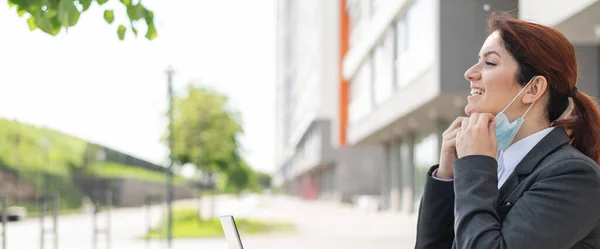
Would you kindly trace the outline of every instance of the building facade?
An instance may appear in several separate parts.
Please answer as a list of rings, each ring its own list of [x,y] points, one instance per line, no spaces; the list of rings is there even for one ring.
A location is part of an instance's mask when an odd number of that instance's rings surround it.
[[[323,96],[334,100],[334,116],[328,116],[331,149],[336,156],[330,157],[335,176],[322,178],[315,188],[333,188],[332,192],[353,195],[371,194],[378,196],[382,208],[394,211],[416,212],[422,193],[427,169],[438,162],[441,134],[456,117],[464,115],[464,108],[470,89],[469,83],[464,77],[464,72],[476,62],[478,52],[486,37],[487,18],[493,11],[509,11],[524,19],[553,26],[563,32],[575,45],[580,66],[581,79],[578,83],[579,89],[594,96],[600,96],[600,18],[600,4],[598,0],[563,1],[557,0],[490,0],[486,1],[460,0],[447,1],[437,0],[347,0],[329,1],[321,0],[321,4],[336,2],[337,8],[325,11],[337,17],[331,19],[337,26],[327,26],[336,37],[331,39],[337,41],[337,48],[328,52],[337,52],[334,67],[327,67],[326,74],[334,70],[338,78],[331,76],[331,81],[320,81],[323,87],[334,87],[332,95]],[[295,121],[285,117],[287,108],[284,69],[280,68],[278,82],[278,122],[293,125]],[[288,163],[285,151],[280,151],[278,159],[279,171],[275,178],[283,186],[297,175],[285,172],[297,170],[296,165]],[[285,132],[280,129],[278,135],[280,145],[286,143]],[[279,46],[279,60],[288,59]],[[345,185],[348,181],[363,184],[363,187]],[[294,154],[289,144],[280,148]],[[346,159],[365,151],[370,153],[351,159]],[[325,66],[323,61],[314,61],[310,64]],[[301,42],[301,38],[293,37],[291,42]],[[335,168],[345,162],[354,163]],[[298,9],[290,11],[300,15]],[[289,68],[280,61],[280,66]]]
[[[331,177],[330,165],[332,160],[332,147],[330,141],[331,132],[330,127],[331,117],[335,116],[335,101],[334,97],[335,85],[326,82],[334,82],[337,75],[333,73],[336,63],[336,23],[329,10],[335,7],[335,1],[308,0],[304,1],[290,0],[282,0],[278,2],[277,53],[277,99],[276,103],[277,113],[276,159],[279,169],[274,178],[275,185],[284,189],[286,193],[303,196],[304,198],[313,199],[319,196],[317,183],[321,180],[314,176],[320,174],[324,177]]]
[[[344,148],[340,146],[339,118],[340,100],[339,89],[341,74],[340,42],[344,35],[340,31],[343,4],[339,1],[309,0],[279,0],[278,4],[277,51],[276,149],[276,162],[278,168],[273,178],[273,185],[285,193],[299,196],[306,199],[329,199],[350,202],[354,195],[378,194],[377,171],[367,170],[359,165],[377,165],[371,155],[379,152],[373,148]],[[358,177],[366,177],[367,181],[363,181]]]

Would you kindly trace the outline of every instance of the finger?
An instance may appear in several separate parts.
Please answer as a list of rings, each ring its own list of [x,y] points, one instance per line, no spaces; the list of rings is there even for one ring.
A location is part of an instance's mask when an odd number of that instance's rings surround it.
[[[476,126],[482,128],[487,128],[489,125],[490,119],[490,115],[492,114],[486,113],[481,113],[478,118]]]
[[[461,130],[458,130],[457,133],[456,137],[450,140],[454,144],[455,148],[457,148],[459,143],[460,138]]]
[[[463,132],[465,131],[468,125],[469,121],[470,120],[466,118],[464,119],[463,119],[461,124],[460,131]]]
[[[449,139],[447,143],[449,144],[456,145],[456,142],[457,138],[455,137],[450,139]]]
[[[478,119],[480,115],[480,113],[473,113],[469,118],[469,126],[474,127],[475,127]]]
[[[444,133],[448,133],[459,127],[461,125],[462,121],[465,117],[457,117]]]
[[[445,137],[449,139],[451,138],[455,138],[457,134],[460,130],[460,127],[459,127],[455,129],[446,135]]]
[[[494,120],[495,116],[494,114],[490,113],[485,113],[485,115],[487,115],[489,120],[492,121],[490,120]]]

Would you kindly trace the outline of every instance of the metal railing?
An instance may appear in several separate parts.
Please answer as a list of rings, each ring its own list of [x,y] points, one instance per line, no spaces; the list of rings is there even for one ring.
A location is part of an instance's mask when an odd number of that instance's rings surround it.
[[[41,231],[40,242],[40,248],[43,249],[45,248],[45,239],[47,234],[53,235],[54,239],[53,243],[54,249],[58,249],[58,215],[60,204],[60,194],[58,191],[53,194],[44,195],[40,199],[40,227]],[[51,209],[52,217],[52,227],[46,229],[45,222],[45,218],[47,209]]]
[[[102,206],[100,200],[101,194],[97,194],[96,202],[95,200],[94,204],[94,208],[92,221],[93,229],[93,249],[98,249],[98,238],[102,233],[105,237],[106,248],[109,249],[111,248],[111,211],[113,200],[112,191],[106,191],[104,192],[106,211],[106,227],[103,229],[98,227],[98,214]]]
[[[145,239],[146,241],[146,248],[149,249],[151,248],[151,243],[150,234],[151,234],[153,230],[152,225],[152,211],[153,205],[158,204],[162,204],[162,198],[159,196],[151,195],[147,195],[145,198],[145,207],[146,229],[146,233],[147,235]],[[165,241],[166,243],[165,247],[168,247],[168,243],[169,242]]]
[[[1,234],[2,238],[2,249],[6,249],[6,242],[7,238],[6,233],[6,225],[8,217],[7,216],[7,198],[5,197],[0,197],[1,214],[2,220],[2,230]]]

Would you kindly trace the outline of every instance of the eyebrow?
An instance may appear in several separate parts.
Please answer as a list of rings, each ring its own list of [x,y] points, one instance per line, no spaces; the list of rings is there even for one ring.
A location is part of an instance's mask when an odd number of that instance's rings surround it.
[[[483,57],[486,57],[490,55],[491,54],[495,54],[499,57],[502,57],[495,51],[489,51],[485,53],[484,53]],[[480,56],[477,57],[480,58]]]

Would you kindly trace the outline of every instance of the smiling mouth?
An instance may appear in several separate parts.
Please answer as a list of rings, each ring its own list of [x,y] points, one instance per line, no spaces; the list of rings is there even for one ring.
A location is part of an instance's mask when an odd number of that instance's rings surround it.
[[[470,96],[483,95],[485,92],[485,90],[479,89],[471,89]]]

